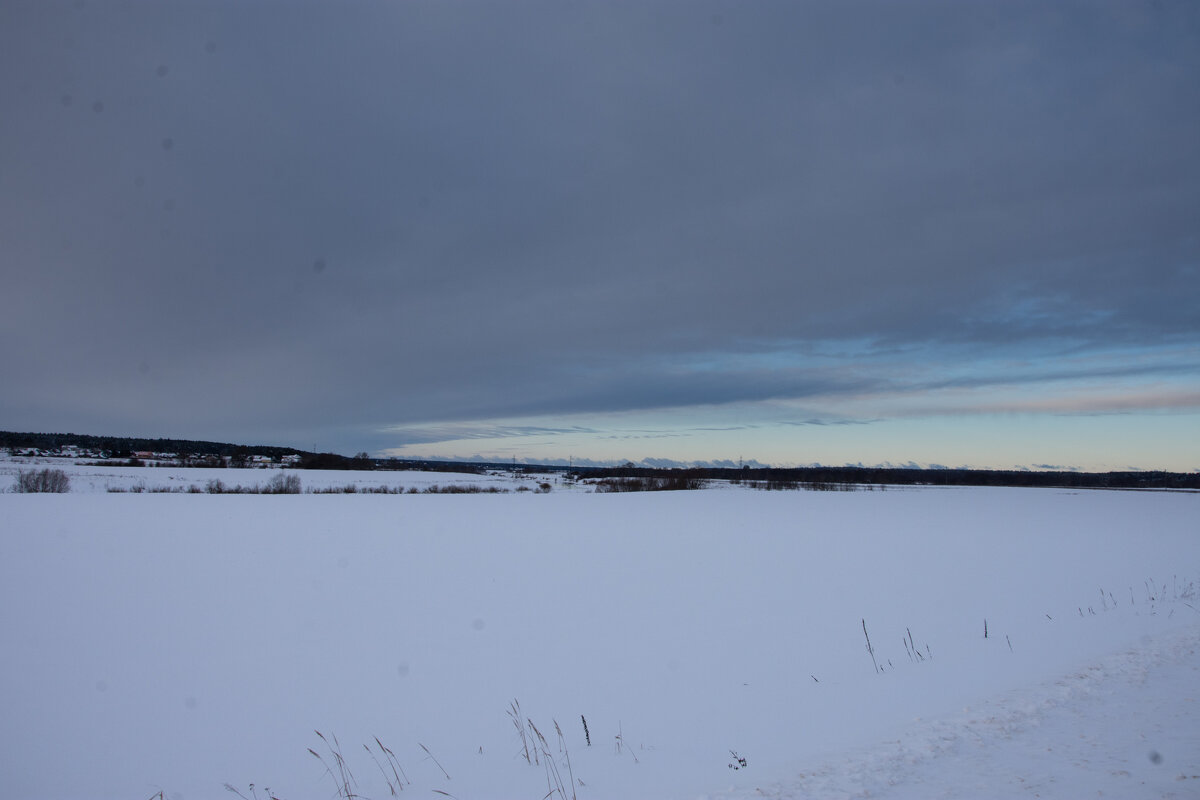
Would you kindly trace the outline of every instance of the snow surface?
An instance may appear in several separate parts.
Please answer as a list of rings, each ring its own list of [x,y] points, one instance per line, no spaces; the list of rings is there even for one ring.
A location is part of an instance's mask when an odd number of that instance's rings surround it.
[[[0,796],[8,798],[227,798],[226,783],[248,797],[333,798],[339,788],[309,747],[333,764],[332,736],[363,797],[388,798],[390,789],[364,745],[388,745],[407,776],[400,797],[545,798],[559,775],[567,798],[931,797],[1200,797],[1200,597],[1200,495],[1180,493],[941,488],[848,492],[701,491],[645,494],[315,495],[109,494],[103,476],[75,474],[72,494],[0,494],[0,721]],[[513,701],[546,738],[551,761],[528,764],[509,712]],[[128,481],[163,481],[172,470],[120,468]],[[247,472],[217,471],[225,482],[249,484]],[[876,673],[863,636],[864,621],[883,673]],[[914,660],[903,645],[909,631],[926,660]],[[386,472],[359,476],[374,486]],[[425,474],[442,485],[464,480]]]
[[[144,492],[161,491],[186,492],[192,489],[204,491],[210,481],[218,481],[229,487],[262,488],[281,474],[300,477],[302,492],[345,488],[351,485],[358,491],[386,488],[390,490],[424,490],[430,487],[470,486],[485,490],[494,488],[503,491],[534,490],[539,482],[548,481],[558,489],[576,488],[570,484],[563,484],[561,475],[518,472],[492,472],[484,474],[401,470],[360,471],[340,470],[300,470],[272,468],[249,468],[245,469],[160,467],[97,466],[67,458],[49,457],[11,457],[0,459],[0,487],[7,486],[21,470],[60,469],[70,477],[72,493],[116,492],[127,491]]]

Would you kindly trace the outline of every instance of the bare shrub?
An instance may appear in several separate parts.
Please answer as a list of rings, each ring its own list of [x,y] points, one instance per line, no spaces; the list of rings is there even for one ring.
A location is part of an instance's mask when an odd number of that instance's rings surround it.
[[[59,469],[45,468],[40,470],[21,470],[13,487],[13,492],[24,493],[65,493],[70,491],[70,480],[66,473]]]
[[[322,487],[308,490],[313,494],[357,494],[359,490],[356,484],[346,484],[341,486]]]
[[[483,487],[476,485],[453,484],[442,486],[436,484],[425,487],[421,493],[430,494],[470,494],[483,493],[488,494],[505,493],[509,490],[494,486]]]
[[[301,491],[301,482],[299,476],[292,474],[285,474],[281,473],[274,476],[263,489],[263,493],[268,494],[299,494]]]

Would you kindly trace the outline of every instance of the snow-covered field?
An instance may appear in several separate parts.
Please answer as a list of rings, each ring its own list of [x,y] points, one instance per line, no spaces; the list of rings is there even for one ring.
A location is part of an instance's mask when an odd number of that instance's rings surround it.
[[[527,493],[452,495],[244,495],[108,493],[114,485],[210,479],[184,470],[77,467],[68,495],[0,494],[1,796],[8,798],[227,798],[226,783],[248,798],[334,798],[343,779],[336,750],[361,796],[492,798],[499,800],[667,798],[1200,797],[1200,494],[1011,489],[913,489],[844,493],[711,490],[652,494]],[[413,485],[413,473],[331,474],[328,485]],[[255,472],[217,470],[222,481],[247,485]],[[483,479],[423,473],[420,479],[444,485]],[[302,471],[306,489],[324,479]]]
[[[117,492],[170,492],[206,491],[209,482],[218,481],[228,487],[261,488],[280,475],[298,476],[302,492],[341,490],[351,486],[357,491],[377,490],[382,487],[390,491],[425,490],[431,487],[470,486],[484,491],[494,489],[501,491],[536,490],[539,483],[550,482],[554,490],[573,489],[578,487],[562,483],[560,475],[513,472],[481,474],[414,471],[282,470],[276,468],[252,469],[104,466],[93,466],[70,459],[49,457],[36,458],[0,457],[0,489],[7,488],[21,470],[61,469],[70,477],[72,493]]]

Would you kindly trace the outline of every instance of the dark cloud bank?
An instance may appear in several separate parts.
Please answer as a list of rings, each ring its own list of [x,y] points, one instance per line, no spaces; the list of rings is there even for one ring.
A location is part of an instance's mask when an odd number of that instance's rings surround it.
[[[1057,355],[1185,346],[1200,333],[1200,7],[1193,3],[487,3],[67,2],[10,0],[0,7],[0,313],[3,427],[211,438],[357,449],[385,425],[659,407],[865,390],[883,380],[854,360],[805,360],[833,341],[877,360],[892,351],[968,363],[977,358],[1052,359]],[[765,354],[784,358],[780,370],[742,363]]]

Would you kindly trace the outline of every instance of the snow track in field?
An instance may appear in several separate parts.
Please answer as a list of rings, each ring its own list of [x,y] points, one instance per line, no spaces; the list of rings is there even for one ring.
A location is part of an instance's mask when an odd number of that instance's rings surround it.
[[[788,781],[724,797],[813,798],[972,798],[1200,797],[1200,631],[1193,627],[1142,640],[1140,647],[1124,651],[1026,691],[1011,691],[950,718],[918,722],[899,738],[804,770]]]

